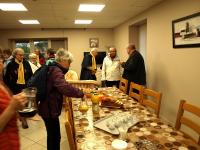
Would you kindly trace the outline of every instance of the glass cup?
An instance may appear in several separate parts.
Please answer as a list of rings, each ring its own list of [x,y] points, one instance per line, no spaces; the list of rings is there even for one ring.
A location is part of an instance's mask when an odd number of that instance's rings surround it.
[[[26,94],[28,102],[26,104],[24,109],[19,111],[20,116],[25,117],[33,117],[37,112],[36,101],[36,97],[37,89],[34,87],[31,87],[21,90]]]
[[[82,100],[78,108],[78,109],[82,114],[83,118],[86,117],[86,114],[89,108],[89,107],[86,101],[84,100]]]

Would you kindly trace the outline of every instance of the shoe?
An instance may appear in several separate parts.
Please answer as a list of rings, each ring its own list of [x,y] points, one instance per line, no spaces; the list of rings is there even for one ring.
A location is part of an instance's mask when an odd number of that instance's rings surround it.
[[[25,118],[21,118],[22,123],[22,127],[23,129],[27,129],[28,127],[28,126],[27,122]]]

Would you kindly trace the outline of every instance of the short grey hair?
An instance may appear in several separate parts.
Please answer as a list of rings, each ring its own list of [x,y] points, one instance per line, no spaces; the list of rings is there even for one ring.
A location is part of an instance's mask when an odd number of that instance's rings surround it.
[[[13,50],[15,51],[12,52],[12,56],[15,58],[18,52],[22,52],[24,55],[24,50],[21,48],[17,48]]]
[[[69,52],[67,50],[61,49],[57,51],[55,57],[56,62],[68,61],[70,64],[73,60],[73,55]]]

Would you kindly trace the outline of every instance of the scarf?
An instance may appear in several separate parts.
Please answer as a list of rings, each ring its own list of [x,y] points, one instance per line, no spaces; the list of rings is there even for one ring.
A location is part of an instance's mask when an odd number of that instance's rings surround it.
[[[94,55],[93,57],[92,53],[90,53],[92,57],[92,69],[93,71],[97,69],[96,65],[96,61]]]
[[[18,75],[17,84],[25,84],[24,71],[24,69],[23,62],[19,62],[16,58],[15,61],[18,65],[19,63],[18,71]]]

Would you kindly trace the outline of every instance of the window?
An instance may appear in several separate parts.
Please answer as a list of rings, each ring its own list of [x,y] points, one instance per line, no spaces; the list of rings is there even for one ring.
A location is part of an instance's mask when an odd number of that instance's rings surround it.
[[[46,51],[48,48],[48,41],[46,40],[37,40],[33,42],[34,44],[34,48],[35,48],[39,49],[41,54],[44,56]]]
[[[11,45],[12,49],[18,48],[22,48],[24,50],[25,54],[25,58],[28,59],[29,54],[34,51],[35,48],[38,48],[43,56],[44,56],[47,49],[50,48],[54,48],[56,51],[58,48],[62,48],[67,49],[67,42],[68,42],[67,38],[55,38],[47,39],[49,38],[44,38],[38,39],[40,38],[35,38],[33,39],[11,39],[9,40]]]

